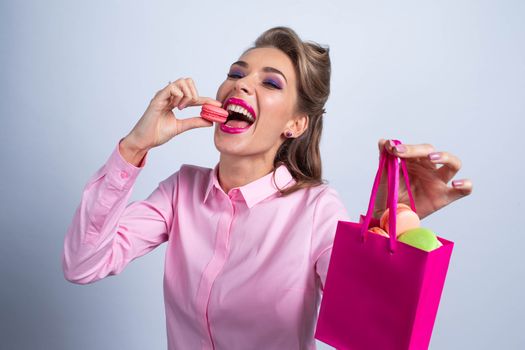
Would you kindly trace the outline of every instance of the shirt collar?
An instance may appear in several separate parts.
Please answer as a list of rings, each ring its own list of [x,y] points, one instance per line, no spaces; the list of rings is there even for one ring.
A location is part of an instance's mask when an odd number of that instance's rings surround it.
[[[286,165],[282,164],[275,169],[275,183],[273,179],[273,171],[268,174],[241,187],[232,188],[230,192],[237,188],[240,191],[248,207],[251,208],[258,203],[273,194],[279,191],[278,186],[281,190],[292,185],[296,182],[293,178]],[[218,179],[218,175],[219,163],[218,163],[210,173],[208,183],[203,202],[205,203],[214,187],[218,190],[224,193]]]

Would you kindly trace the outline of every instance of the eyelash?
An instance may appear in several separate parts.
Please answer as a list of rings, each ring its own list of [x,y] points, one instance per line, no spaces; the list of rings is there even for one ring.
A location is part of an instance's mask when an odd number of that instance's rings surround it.
[[[271,81],[265,81],[263,83],[269,86],[270,86],[275,89],[283,89],[275,83]],[[226,77],[234,79],[242,77],[238,74],[234,73],[230,73],[226,75],[228,76]]]
[[[230,73],[226,75],[228,76],[226,77],[233,78],[237,78],[242,77],[238,74],[234,73]]]
[[[269,85],[276,89],[280,89],[279,90],[282,88],[275,83],[270,81],[268,81],[264,82],[264,83]]]

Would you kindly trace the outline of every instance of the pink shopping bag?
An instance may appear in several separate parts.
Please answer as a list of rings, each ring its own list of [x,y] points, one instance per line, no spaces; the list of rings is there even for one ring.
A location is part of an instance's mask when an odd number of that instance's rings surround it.
[[[390,217],[389,232],[396,232],[395,212],[398,199],[399,167],[400,162],[409,196],[412,210],[417,212],[411,192],[405,160],[391,155],[383,149],[366,216],[361,215],[359,223],[339,221],[334,241],[315,333],[315,338],[338,349],[361,350],[407,350],[420,350],[428,348],[443,288],[454,243],[438,236],[442,246],[429,252],[398,242],[394,234],[389,238],[367,231],[374,226],[379,226],[378,220],[372,217],[375,199],[384,166],[388,177],[388,207],[391,213]],[[399,140],[394,140],[395,144],[400,144]]]

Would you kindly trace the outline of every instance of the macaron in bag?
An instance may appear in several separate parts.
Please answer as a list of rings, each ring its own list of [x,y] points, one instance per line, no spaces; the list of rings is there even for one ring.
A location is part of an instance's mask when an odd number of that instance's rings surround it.
[[[434,232],[427,228],[420,227],[420,218],[408,205],[401,203],[397,203],[396,230],[396,236],[399,241],[420,249],[427,251],[439,248],[442,244],[437,238],[436,234]],[[389,238],[389,209],[387,208],[380,217],[380,227],[373,227],[368,231]]]

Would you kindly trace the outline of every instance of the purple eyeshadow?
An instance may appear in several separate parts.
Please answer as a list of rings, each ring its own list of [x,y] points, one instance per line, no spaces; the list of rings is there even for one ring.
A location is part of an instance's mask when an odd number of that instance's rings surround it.
[[[274,85],[280,89],[282,88],[281,84],[279,82],[272,79],[270,79],[266,81],[273,83],[272,84]]]
[[[243,76],[241,71],[235,70],[230,74],[236,74],[240,76]]]

